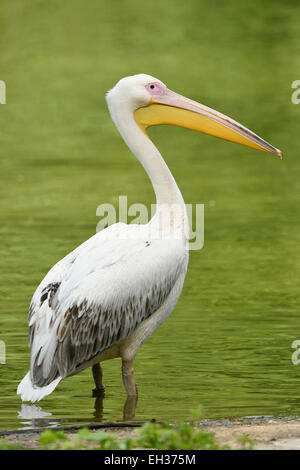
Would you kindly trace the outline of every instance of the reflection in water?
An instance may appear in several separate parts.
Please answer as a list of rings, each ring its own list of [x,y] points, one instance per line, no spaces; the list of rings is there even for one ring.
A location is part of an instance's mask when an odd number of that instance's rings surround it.
[[[38,427],[55,427],[60,424],[57,420],[53,420],[45,418],[52,416],[52,413],[42,411],[41,407],[34,405],[30,405],[22,404],[21,409],[18,414],[18,417],[22,419],[21,423],[25,425],[28,429]]]
[[[125,404],[123,410],[123,418],[125,421],[134,419],[135,415],[138,398],[137,396],[128,396],[125,402]]]
[[[66,420],[62,420],[53,418],[49,418],[53,414],[48,412],[44,412],[40,406],[33,405],[22,404],[18,416],[21,420],[21,424],[25,425],[27,429],[39,427],[59,427],[62,423],[62,421],[67,422],[76,422],[79,421],[75,419],[73,420],[68,419]],[[123,409],[123,420],[125,421],[134,419],[137,405],[137,397],[127,397]],[[103,404],[104,398],[104,394],[100,395],[95,398],[93,417],[95,418],[90,421],[101,422],[103,418],[103,412],[104,408]],[[84,422],[88,422],[87,418]]]
[[[92,390],[92,396],[97,398],[96,399],[94,405],[95,412],[93,414],[96,419],[96,421],[100,420],[101,422],[103,415],[103,401],[105,397],[105,388],[103,384],[102,383],[102,371],[101,367],[100,367],[101,375],[100,383],[100,387],[96,388]],[[100,364],[96,364],[92,369],[93,374],[96,385],[97,383],[97,378],[94,377],[96,377],[95,366],[98,366],[99,369]]]
[[[41,407],[34,405],[30,405],[22,404],[21,406],[21,410],[18,414],[19,417],[23,419],[38,419],[43,418],[47,416],[51,416],[52,414],[53,413],[43,412],[41,408]]]
[[[95,417],[95,421],[101,421],[103,417],[103,403],[104,397],[102,396],[98,396],[95,400],[94,406],[95,412],[94,410],[93,416]]]
[[[102,371],[100,368],[101,372],[100,387],[96,388],[92,390],[93,397],[97,397],[96,398],[94,405],[95,410],[94,414],[93,414],[97,421],[102,420],[103,416],[103,401],[105,397],[105,388],[102,382]],[[132,420],[135,416],[136,409],[138,398],[135,396],[127,396],[123,409],[123,420]],[[95,379],[95,369],[93,369],[93,374]],[[97,378],[94,382],[97,383]],[[99,366],[99,364],[96,365]]]
[[[136,396],[128,396],[125,402],[123,409],[123,419],[124,421],[133,420],[135,416],[136,408],[137,403],[138,399]],[[102,396],[97,396],[94,405],[95,410],[93,414],[95,421],[101,421],[103,417],[103,403],[104,397]]]

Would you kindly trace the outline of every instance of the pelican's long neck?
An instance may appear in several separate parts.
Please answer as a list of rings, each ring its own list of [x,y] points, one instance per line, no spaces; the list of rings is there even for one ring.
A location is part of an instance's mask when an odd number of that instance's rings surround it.
[[[110,107],[111,115],[121,135],[128,146],[140,161],[145,169],[152,183],[156,196],[157,206],[178,204],[182,207],[184,204],[183,198],[174,178],[159,151],[145,133],[141,129],[136,122],[132,113],[126,116],[116,112]]]

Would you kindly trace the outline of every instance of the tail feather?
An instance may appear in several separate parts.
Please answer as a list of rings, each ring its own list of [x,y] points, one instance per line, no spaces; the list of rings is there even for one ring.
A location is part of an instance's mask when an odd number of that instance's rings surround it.
[[[30,378],[30,372],[28,372],[22,380],[18,386],[17,394],[21,396],[22,401],[28,401],[35,402],[40,400],[51,393],[62,379],[62,377],[59,377],[52,381],[49,385],[42,387],[36,387],[32,382]]]

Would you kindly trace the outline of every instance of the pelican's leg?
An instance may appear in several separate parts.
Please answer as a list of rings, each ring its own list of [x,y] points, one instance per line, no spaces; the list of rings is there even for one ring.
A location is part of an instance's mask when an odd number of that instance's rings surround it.
[[[133,361],[127,361],[123,360],[122,363],[122,375],[123,383],[124,385],[128,396],[138,396],[137,386],[136,385],[134,377],[134,372]]]
[[[103,397],[105,394],[105,388],[102,382],[102,375],[103,377],[102,369],[100,363],[99,363],[92,365],[92,372],[95,384],[95,389],[93,389],[93,396],[96,397]]]

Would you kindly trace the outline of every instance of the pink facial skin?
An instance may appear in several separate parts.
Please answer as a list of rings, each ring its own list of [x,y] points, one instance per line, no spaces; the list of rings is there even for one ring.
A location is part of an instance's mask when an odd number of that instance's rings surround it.
[[[159,82],[152,82],[154,83],[147,84],[145,87],[150,94],[150,95],[155,96],[160,96],[165,94],[167,90],[166,86],[163,85]]]

